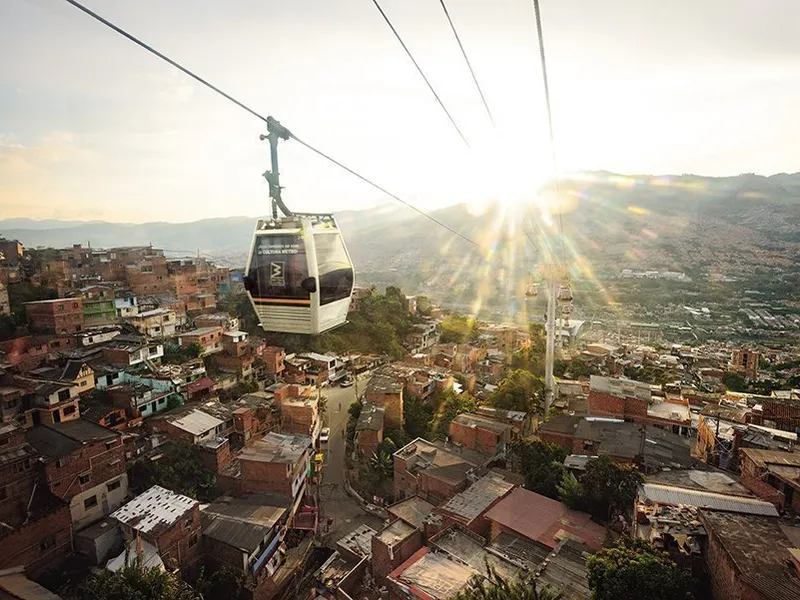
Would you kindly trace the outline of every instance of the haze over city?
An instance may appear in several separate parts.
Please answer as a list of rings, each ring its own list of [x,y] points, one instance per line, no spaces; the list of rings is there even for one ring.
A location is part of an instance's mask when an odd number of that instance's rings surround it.
[[[429,76],[472,145],[466,149],[373,6],[367,0],[267,2],[240,0],[233,2],[87,0],[87,4],[261,112],[275,116],[295,134],[418,205],[431,209],[463,201],[482,201],[498,195],[525,202],[552,172],[531,3],[521,0],[470,0],[449,7],[499,127],[492,129],[437,2],[387,0],[383,6]],[[268,147],[257,139],[264,125],[60,0],[13,0],[0,5],[0,50],[8,59],[0,63],[0,218],[19,217],[126,221],[189,221],[207,217],[262,214],[267,208],[266,185],[260,175],[268,165]],[[800,101],[800,59],[795,40],[800,4],[791,0],[674,2],[574,0],[548,3],[543,9],[560,171],[607,169],[623,173],[734,175],[742,172],[771,173],[797,171],[800,128],[795,109]],[[290,141],[281,145],[281,173],[290,205],[305,211],[356,209],[387,201],[382,195]]]

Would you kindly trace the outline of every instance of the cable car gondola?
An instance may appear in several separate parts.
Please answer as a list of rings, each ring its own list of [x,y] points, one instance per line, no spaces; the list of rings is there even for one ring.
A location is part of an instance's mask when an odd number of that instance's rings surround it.
[[[270,141],[273,169],[264,174],[270,185],[270,195],[272,199],[272,217],[260,218],[257,223],[251,246],[244,279],[244,285],[262,327],[265,331],[316,335],[346,323],[354,284],[354,271],[353,264],[333,214],[295,214],[288,210],[281,197],[277,165],[277,139],[288,139],[292,135],[276,121],[268,118],[269,135],[261,137]],[[278,217],[278,207],[286,216]]]
[[[297,215],[277,219],[259,219],[254,235],[245,281],[245,285],[263,329],[269,331],[304,334],[317,334],[346,323],[354,281],[353,265],[333,215]]]

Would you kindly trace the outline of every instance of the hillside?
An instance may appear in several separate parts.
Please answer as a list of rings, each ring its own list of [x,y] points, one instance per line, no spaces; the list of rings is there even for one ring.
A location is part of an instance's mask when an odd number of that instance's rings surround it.
[[[564,229],[570,245],[587,260],[596,275],[613,275],[623,268],[716,272],[734,275],[746,274],[757,268],[792,269],[800,256],[800,174],[781,174],[768,177],[753,175],[713,178],[688,175],[671,177],[623,176],[605,172],[581,173],[562,182],[562,195],[568,205],[564,213]],[[363,211],[346,211],[336,214],[359,273],[359,283],[401,283],[405,289],[444,288],[453,295],[474,298],[488,278],[491,289],[507,286],[522,273],[507,269],[510,264],[526,273],[531,269],[537,257],[518,227],[526,218],[539,219],[537,210],[505,214],[497,205],[482,216],[476,216],[463,204],[433,212],[436,218],[473,239],[493,242],[494,260],[488,272],[476,268],[484,264],[469,244],[405,207],[390,204]],[[67,246],[77,242],[100,247],[148,244],[168,250],[171,255],[202,253],[223,264],[242,267],[251,238],[254,220],[243,216],[176,224],[159,222],[136,225],[119,223],[12,220],[0,221],[0,235],[21,240],[27,246]],[[517,224],[517,234],[509,235],[509,223]]]

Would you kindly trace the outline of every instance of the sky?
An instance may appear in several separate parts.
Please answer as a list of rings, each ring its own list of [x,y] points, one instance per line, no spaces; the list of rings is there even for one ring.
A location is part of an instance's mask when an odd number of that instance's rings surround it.
[[[85,4],[264,114],[273,116],[300,138],[418,206],[430,210],[463,201],[526,201],[553,172],[531,0],[451,0],[447,3],[498,125],[491,126],[437,0],[382,0],[382,4],[471,144],[466,148],[370,0],[85,0]],[[268,213],[267,185],[261,176],[270,161],[263,123],[60,0],[5,0],[0,7],[0,137],[0,218],[175,222],[240,215],[256,216]],[[795,0],[542,0],[559,173],[599,168],[626,174],[699,174],[716,176],[800,171],[800,46],[796,34],[800,3]],[[360,209],[389,201],[379,192],[289,140],[279,147],[284,200],[295,211]]]

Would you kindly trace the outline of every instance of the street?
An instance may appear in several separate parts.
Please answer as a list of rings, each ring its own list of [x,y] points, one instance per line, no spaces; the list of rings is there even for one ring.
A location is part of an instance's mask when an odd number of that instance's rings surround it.
[[[361,524],[366,524],[378,530],[382,525],[382,520],[364,511],[354,499],[347,495],[344,488],[345,474],[345,453],[346,445],[345,434],[348,418],[348,407],[357,400],[356,389],[362,394],[370,379],[370,373],[359,375],[357,384],[346,388],[335,386],[324,388],[322,393],[327,399],[326,426],[330,428],[329,442],[323,446],[325,459],[320,496],[324,518],[334,518],[331,528],[331,538],[335,540],[351,531]]]

